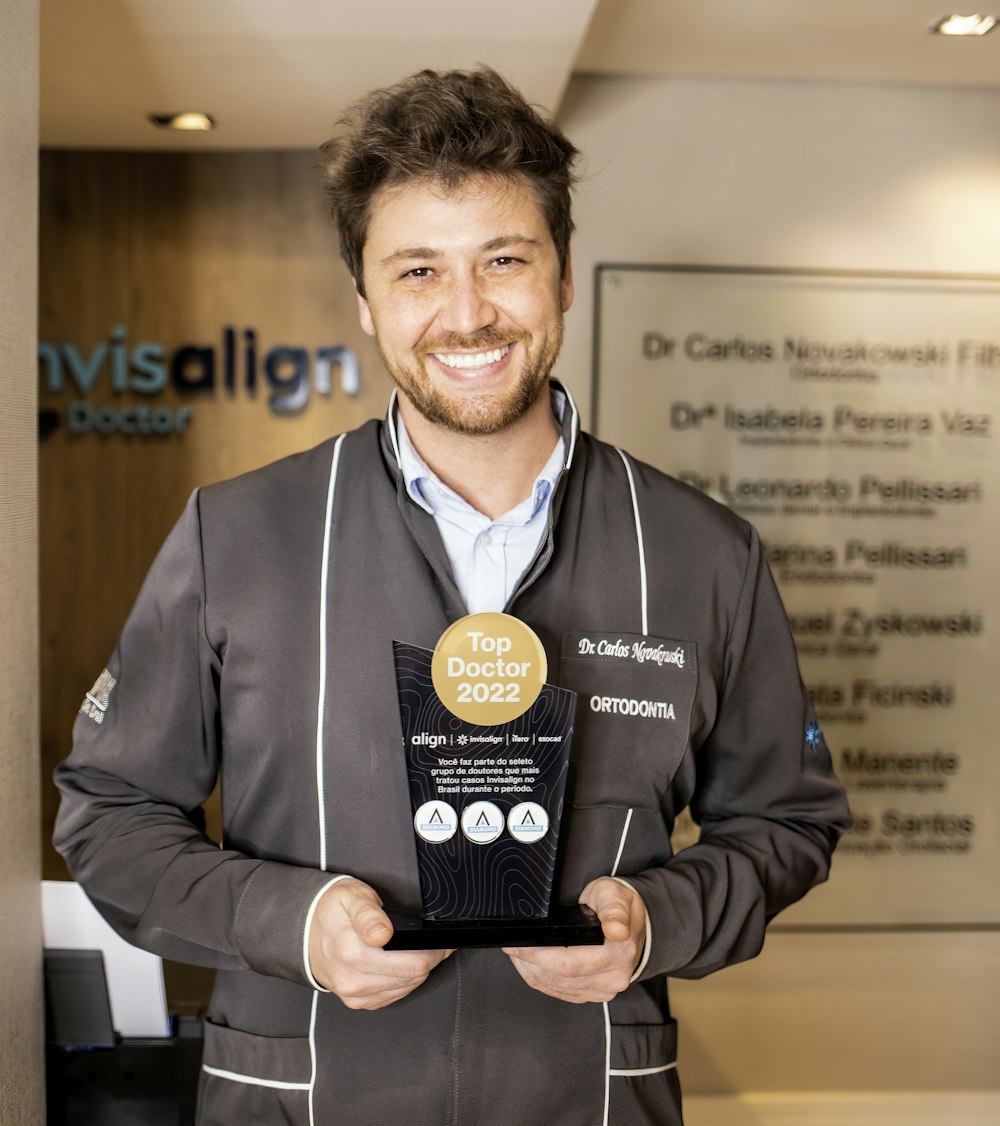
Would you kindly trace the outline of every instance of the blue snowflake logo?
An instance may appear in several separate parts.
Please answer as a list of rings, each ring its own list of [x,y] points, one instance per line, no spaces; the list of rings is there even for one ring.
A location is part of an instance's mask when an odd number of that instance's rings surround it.
[[[823,745],[823,736],[819,725],[812,721],[807,727],[805,733],[806,744],[810,750],[817,750]]]

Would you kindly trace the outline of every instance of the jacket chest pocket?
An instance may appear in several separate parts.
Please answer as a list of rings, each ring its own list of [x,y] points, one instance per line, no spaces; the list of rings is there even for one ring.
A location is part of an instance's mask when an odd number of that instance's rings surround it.
[[[659,807],[687,750],[697,682],[696,643],[634,634],[572,631],[562,635],[559,684],[578,693],[573,743],[570,801],[576,806],[613,805],[651,809]]]

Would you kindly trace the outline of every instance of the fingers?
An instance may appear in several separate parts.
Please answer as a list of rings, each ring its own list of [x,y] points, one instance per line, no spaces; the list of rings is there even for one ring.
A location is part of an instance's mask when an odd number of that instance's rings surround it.
[[[419,987],[427,979],[432,969],[450,952],[436,951],[432,952],[421,952],[420,958],[408,959],[408,964],[390,966],[377,970],[362,966],[345,966],[335,979],[336,986],[333,990],[346,1007],[357,1010],[373,1011],[385,1007],[402,999]],[[378,952],[381,958],[394,960],[400,955]]]
[[[567,956],[567,951],[584,950],[591,955],[596,948],[529,948],[505,951],[522,980],[533,989],[560,1000],[576,1004],[610,1000],[620,992],[627,980],[615,966],[594,965],[590,959],[577,960],[573,955]]]
[[[601,878],[588,885],[580,896],[580,902],[588,905],[596,912],[601,923],[605,941],[601,946],[516,948],[505,950],[522,979],[531,987],[552,997],[573,1003],[608,1001],[627,987],[641,955],[645,936],[646,912],[640,896],[628,886],[610,878]]]
[[[310,969],[317,982],[337,995],[350,1009],[378,1009],[399,1000],[421,985],[430,973],[451,951],[386,951],[382,949],[393,933],[392,925],[381,906],[381,899],[373,888],[351,877],[331,886],[316,905],[308,941]]]

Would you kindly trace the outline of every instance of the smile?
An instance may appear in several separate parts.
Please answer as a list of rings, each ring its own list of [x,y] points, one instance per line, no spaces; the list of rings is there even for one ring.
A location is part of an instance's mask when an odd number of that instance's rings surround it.
[[[484,367],[498,362],[504,358],[510,350],[511,345],[507,344],[499,348],[486,352],[462,354],[432,354],[436,360],[450,368],[459,369],[475,369]]]

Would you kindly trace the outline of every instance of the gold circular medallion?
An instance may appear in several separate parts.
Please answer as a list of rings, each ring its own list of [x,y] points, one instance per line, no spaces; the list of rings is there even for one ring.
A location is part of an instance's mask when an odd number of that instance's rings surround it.
[[[439,639],[432,657],[432,681],[440,701],[448,711],[463,721],[480,726],[494,726],[514,720],[528,710],[538,697],[547,675],[547,659],[540,640],[528,625],[513,616],[501,613],[485,612],[466,616],[453,623]]]

